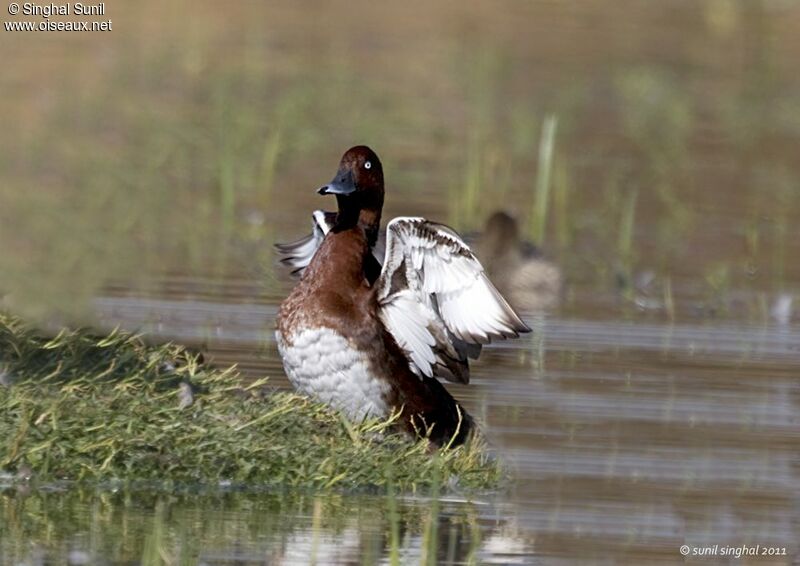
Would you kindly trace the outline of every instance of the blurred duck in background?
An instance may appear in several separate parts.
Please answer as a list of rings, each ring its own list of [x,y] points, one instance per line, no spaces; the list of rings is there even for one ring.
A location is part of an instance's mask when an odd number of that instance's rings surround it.
[[[499,291],[515,309],[524,312],[540,312],[552,309],[559,305],[561,290],[561,271],[556,265],[544,258],[540,250],[533,243],[520,239],[518,223],[512,216],[502,211],[497,211],[488,218],[483,232],[475,245],[476,254],[482,263],[487,273]]]

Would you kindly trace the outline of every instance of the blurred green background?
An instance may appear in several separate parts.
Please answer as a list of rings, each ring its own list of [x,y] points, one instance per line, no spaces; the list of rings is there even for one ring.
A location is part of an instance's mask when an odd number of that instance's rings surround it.
[[[3,307],[25,315],[83,317],[87,299],[113,286],[158,291],[165,277],[179,277],[214,289],[242,279],[259,283],[247,299],[276,301],[286,289],[269,244],[306,233],[311,210],[335,205],[313,191],[332,176],[342,151],[359,142],[372,146],[383,159],[387,178],[387,214],[421,214],[466,231],[477,229],[494,208],[510,209],[566,271],[565,308],[589,313],[605,308],[591,297],[629,287],[639,273],[655,278],[656,294],[695,302],[700,311],[759,317],[776,294],[798,288],[800,237],[795,219],[800,212],[800,3],[763,0],[531,2],[520,0],[379,4],[362,1],[234,2],[106,2],[114,31],[102,33],[1,33],[4,66],[0,81],[0,289]],[[542,143],[552,143],[552,155],[541,157]]]

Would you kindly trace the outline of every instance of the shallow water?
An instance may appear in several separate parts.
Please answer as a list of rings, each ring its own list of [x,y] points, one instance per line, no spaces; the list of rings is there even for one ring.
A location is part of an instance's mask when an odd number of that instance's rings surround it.
[[[539,232],[534,213],[541,125],[548,114],[559,119],[544,249],[565,271],[562,307],[546,316],[525,315],[534,331],[522,339],[492,345],[474,367],[472,384],[450,389],[480,421],[490,443],[513,477],[507,490],[468,498],[260,492],[253,486],[198,494],[196,485],[174,489],[110,486],[97,492],[61,487],[8,488],[1,494],[0,564],[167,564],[380,563],[566,563],[576,559],[643,564],[682,561],[680,546],[717,548],[694,563],[797,563],[800,550],[800,320],[796,312],[800,299],[800,88],[795,67],[800,53],[800,6],[792,2],[731,0],[573,3],[506,1],[465,5],[407,2],[379,9],[367,2],[240,4],[220,18],[218,6],[204,2],[113,6],[116,36],[71,38],[0,35],[8,60],[20,61],[0,77],[4,92],[18,93],[1,108],[0,275],[2,306],[34,317],[145,331],[151,341],[174,339],[206,350],[216,364],[238,363],[245,377],[269,375],[276,387],[288,387],[273,345],[274,314],[292,282],[274,263],[270,245],[305,233],[313,208],[334,206],[313,191],[332,176],[340,153],[354,143],[369,142],[384,159],[388,185],[386,215],[421,214],[471,232],[499,205],[518,213],[526,235]],[[729,558],[723,547],[785,548],[786,555]],[[349,17],[358,33],[343,33],[343,13]]]
[[[797,554],[800,423],[797,406],[800,401],[800,327],[726,322],[668,323],[649,320],[605,321],[529,316],[534,332],[520,340],[492,345],[475,367],[471,384],[450,389],[481,422],[488,440],[513,477],[508,490],[485,495],[388,499],[380,496],[253,493],[191,495],[135,490],[130,494],[25,493],[6,496],[5,505],[14,529],[31,528],[32,518],[66,509],[84,522],[87,513],[107,516],[106,522],[66,531],[62,519],[51,519],[57,545],[26,547],[29,556],[84,555],[116,563],[157,535],[167,556],[208,564],[305,563],[313,547],[319,563],[380,563],[396,552],[402,563],[424,561],[432,551],[441,563],[533,563],[540,559],[619,558],[637,563],[676,562],[680,546],[754,547],[787,549],[776,561],[789,564]],[[274,384],[286,388],[272,338],[275,305],[107,296],[94,302],[102,326],[120,323],[143,330],[150,336],[204,345],[218,363],[240,362],[245,375],[271,375]],[[124,522],[137,532],[122,534],[126,548],[114,548],[109,558],[105,537]],[[25,556],[9,533],[3,538],[8,556]],[[387,507],[397,504],[399,517],[389,517]],[[389,537],[392,527],[400,533],[393,544]]]

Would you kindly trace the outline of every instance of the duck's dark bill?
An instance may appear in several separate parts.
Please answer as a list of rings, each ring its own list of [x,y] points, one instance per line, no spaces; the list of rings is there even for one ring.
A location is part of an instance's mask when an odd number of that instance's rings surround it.
[[[352,173],[350,170],[336,175],[334,179],[329,184],[318,189],[318,193],[322,195],[332,194],[339,195],[347,195],[355,192],[356,188]]]

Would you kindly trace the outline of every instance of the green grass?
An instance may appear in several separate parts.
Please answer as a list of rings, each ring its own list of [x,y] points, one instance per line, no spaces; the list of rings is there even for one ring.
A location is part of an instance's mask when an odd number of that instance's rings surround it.
[[[39,336],[12,317],[0,316],[0,352],[7,385],[0,389],[0,470],[11,476],[32,476],[36,481],[69,480],[96,482],[115,480],[154,480],[172,483],[216,484],[222,480],[249,485],[347,489],[392,488],[401,491],[414,491],[441,485],[480,489],[495,487],[502,477],[498,465],[484,453],[479,439],[463,447],[433,451],[425,438],[414,442],[393,430],[392,419],[351,424],[324,406],[296,395],[271,389],[266,378],[244,383],[234,368],[219,370],[199,365],[197,358],[178,345],[149,346],[135,336],[119,332],[100,338],[81,331],[63,332],[51,339]],[[187,404],[182,394],[190,387],[194,392],[192,402]]]
[[[556,116],[550,115],[545,118],[543,123],[539,148],[534,203],[534,208],[532,216],[532,236],[535,242],[543,243],[545,238],[549,204],[550,200],[551,176],[553,164],[554,147],[558,121]]]
[[[638,194],[637,190],[633,189],[622,204],[619,225],[619,229],[617,243],[617,256],[626,281],[630,281],[633,275],[635,260],[634,254],[635,248],[634,244],[636,220],[636,209]],[[628,292],[633,291],[629,287]]]

